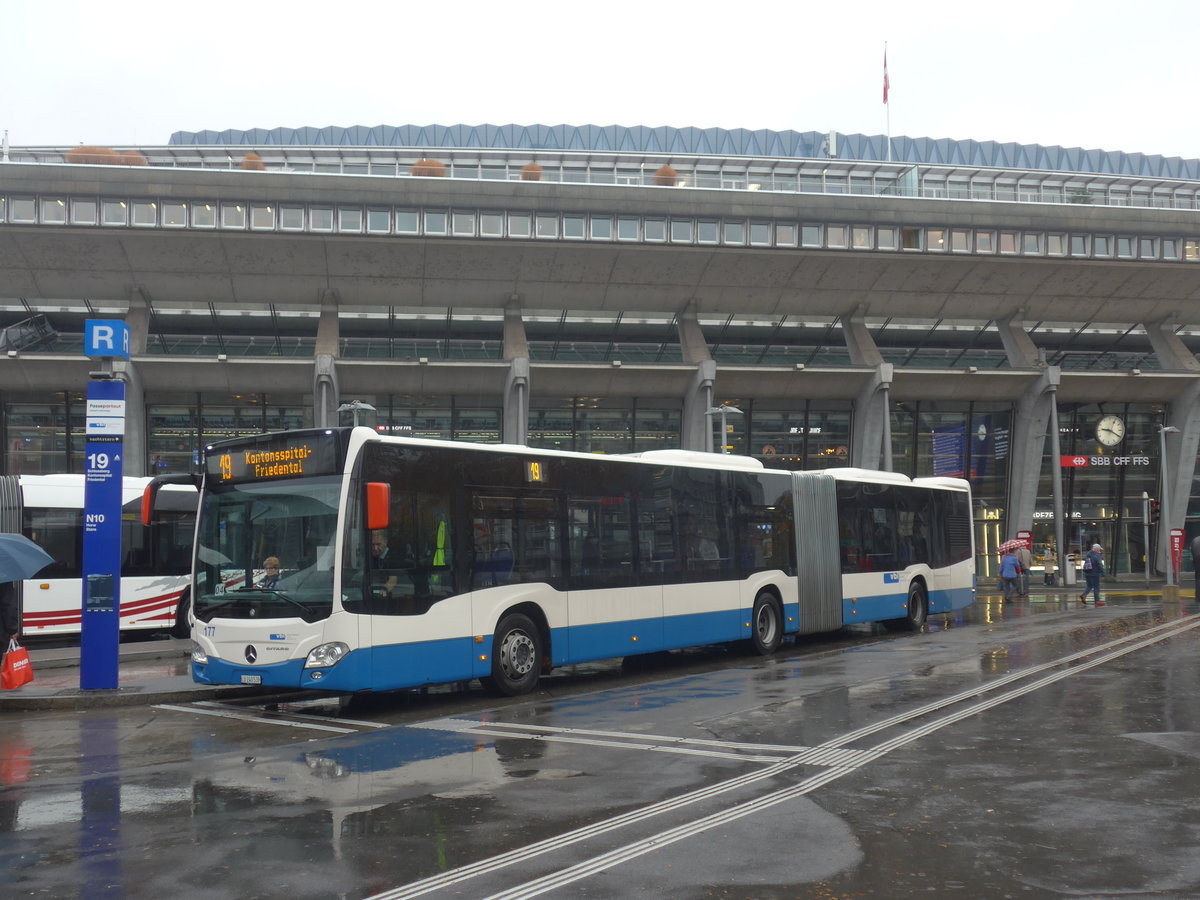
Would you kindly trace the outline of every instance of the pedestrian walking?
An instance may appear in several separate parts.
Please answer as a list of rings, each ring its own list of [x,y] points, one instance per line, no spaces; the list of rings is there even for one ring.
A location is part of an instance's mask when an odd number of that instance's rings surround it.
[[[1027,598],[1029,596],[1030,578],[1030,574],[1032,566],[1032,554],[1027,544],[1023,543],[1016,549],[1015,554],[1019,563],[1021,570],[1019,577],[1018,596]]]
[[[1000,562],[999,574],[1003,584],[1005,602],[1012,602],[1013,597],[1017,590],[1017,584],[1021,569],[1020,564],[1012,549],[1006,551]]]
[[[1100,598],[1100,580],[1104,573],[1104,563],[1102,547],[1098,543],[1093,545],[1091,549],[1083,559],[1083,570],[1086,580],[1086,588],[1080,596],[1080,604],[1086,604],[1088,593],[1093,593],[1096,607],[1103,606],[1104,602]]]

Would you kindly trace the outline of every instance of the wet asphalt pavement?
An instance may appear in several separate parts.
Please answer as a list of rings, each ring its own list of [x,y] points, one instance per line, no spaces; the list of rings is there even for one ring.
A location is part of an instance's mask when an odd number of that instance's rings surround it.
[[[1200,897],[1200,622],[1193,599],[1164,604],[1156,593],[1122,589],[1100,609],[1048,595],[1009,605],[988,597],[960,615],[932,618],[925,633],[894,635],[866,626],[796,642],[768,660],[712,648],[656,659],[632,668],[609,662],[557,672],[531,697],[501,703],[469,685],[341,702],[326,698],[187,692],[180,647],[163,645],[161,657],[122,661],[122,690],[149,703],[77,708],[67,670],[38,669],[42,691],[61,697],[50,709],[0,707],[0,896],[315,898],[417,897],[774,898],[913,897]]]

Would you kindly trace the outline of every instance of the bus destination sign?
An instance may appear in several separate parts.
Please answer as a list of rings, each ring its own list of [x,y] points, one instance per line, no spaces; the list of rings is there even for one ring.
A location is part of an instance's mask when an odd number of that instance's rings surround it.
[[[338,442],[334,434],[307,433],[302,435],[285,435],[265,441],[258,441],[229,449],[218,447],[206,454],[206,466],[208,475],[218,479],[221,483],[269,480],[330,474],[337,471]]]

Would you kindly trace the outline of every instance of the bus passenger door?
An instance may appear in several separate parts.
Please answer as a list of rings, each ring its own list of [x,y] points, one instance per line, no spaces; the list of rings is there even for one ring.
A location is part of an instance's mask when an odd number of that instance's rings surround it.
[[[635,554],[631,494],[618,489],[610,494],[583,495],[573,494],[568,501],[568,612],[570,623],[571,657],[575,661],[619,657],[655,651],[662,648],[662,590],[659,584],[639,585],[635,565]]]

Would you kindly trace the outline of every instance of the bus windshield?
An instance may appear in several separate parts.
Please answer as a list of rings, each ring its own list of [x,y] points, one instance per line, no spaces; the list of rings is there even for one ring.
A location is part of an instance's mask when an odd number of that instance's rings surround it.
[[[194,610],[196,618],[207,622],[217,615],[226,618],[300,618],[310,623],[328,617],[332,610],[335,543],[340,494],[340,479],[335,477],[218,487],[205,493],[200,515],[196,568],[197,574]]]

